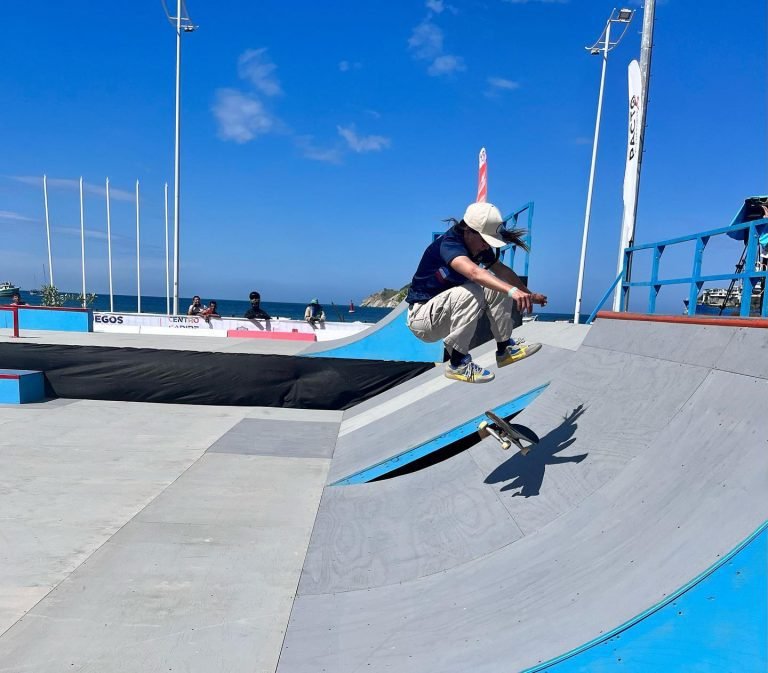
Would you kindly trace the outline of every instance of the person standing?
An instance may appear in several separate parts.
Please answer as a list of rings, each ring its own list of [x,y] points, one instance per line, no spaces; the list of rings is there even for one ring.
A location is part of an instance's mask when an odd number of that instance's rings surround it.
[[[256,291],[252,291],[249,296],[249,298],[251,305],[249,309],[245,312],[244,316],[246,319],[271,320],[271,316],[260,307],[260,293]]]
[[[204,310],[204,306],[202,305],[200,296],[195,295],[188,309],[187,316],[196,316],[200,314]]]

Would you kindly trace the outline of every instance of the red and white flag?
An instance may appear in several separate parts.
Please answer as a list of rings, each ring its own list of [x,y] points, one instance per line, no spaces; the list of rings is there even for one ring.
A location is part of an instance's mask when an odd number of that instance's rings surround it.
[[[487,201],[487,160],[485,148],[481,148],[479,155],[479,164],[478,183],[477,202],[483,202]]]

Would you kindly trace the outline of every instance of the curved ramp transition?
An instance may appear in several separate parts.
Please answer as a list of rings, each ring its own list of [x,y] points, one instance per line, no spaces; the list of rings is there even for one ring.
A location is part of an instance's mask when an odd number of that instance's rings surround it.
[[[496,672],[500,670],[600,670],[586,658],[602,650],[605,670],[614,670],[619,655],[623,670],[765,670],[765,562],[760,567],[760,536],[709,577],[726,577],[715,592],[704,580],[678,597],[676,592],[732,551],[768,518],[768,417],[764,412],[768,383],[765,331],[746,328],[601,320],[594,325],[577,352],[547,346],[535,357],[505,369],[492,386],[438,386],[439,371],[425,374],[345,414],[328,482],[377,457],[397,454],[422,440],[433,419],[457,418],[489,403],[487,397],[552,380],[547,390],[516,419],[534,429],[543,440],[527,457],[502,452],[492,438],[425,470],[389,480],[324,490],[278,666],[280,673],[386,671]],[[687,626],[713,602],[724,607],[719,639],[700,649]],[[630,647],[629,634],[640,634],[654,615],[673,614],[675,607],[687,614],[660,626],[679,634],[673,645],[685,654],[667,651],[670,641],[640,639]],[[739,622],[731,609],[746,596],[757,596],[744,604],[749,618]],[[736,592],[749,573],[749,590]],[[706,594],[704,604],[697,601],[698,587]],[[652,654],[657,665],[642,668]],[[579,650],[579,656],[557,659]]]

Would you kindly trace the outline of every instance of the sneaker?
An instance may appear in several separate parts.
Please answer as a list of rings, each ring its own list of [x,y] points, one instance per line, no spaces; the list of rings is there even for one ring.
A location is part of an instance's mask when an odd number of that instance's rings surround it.
[[[511,345],[507,346],[504,352],[496,355],[497,367],[503,367],[528,357],[539,351],[541,347],[541,343],[522,343],[518,340],[515,345]]]
[[[448,361],[445,367],[445,376],[448,378],[470,383],[482,383],[491,381],[496,377],[493,373],[477,365],[472,361],[470,356],[467,356],[462,364],[454,368]]]

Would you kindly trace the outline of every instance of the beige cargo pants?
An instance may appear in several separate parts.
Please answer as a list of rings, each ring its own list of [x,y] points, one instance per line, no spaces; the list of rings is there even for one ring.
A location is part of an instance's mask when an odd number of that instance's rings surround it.
[[[421,341],[432,342],[442,339],[449,351],[457,350],[461,353],[467,354],[480,317],[484,312],[488,314],[491,330],[496,341],[503,342],[511,338],[514,325],[512,315],[514,300],[503,293],[484,288],[477,284],[472,282],[444,291],[424,304],[415,304],[408,309],[407,326]]]

